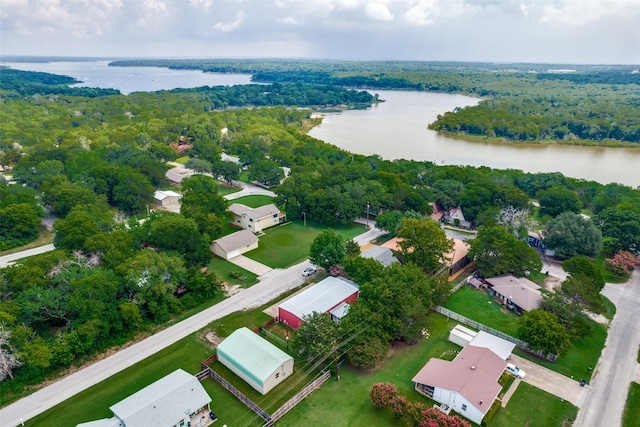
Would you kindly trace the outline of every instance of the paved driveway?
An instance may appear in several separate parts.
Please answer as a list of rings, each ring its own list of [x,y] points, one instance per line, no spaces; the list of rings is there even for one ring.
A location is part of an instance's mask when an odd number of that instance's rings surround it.
[[[569,378],[551,370],[539,364],[520,357],[516,355],[512,355],[510,362],[514,364],[525,371],[526,375],[523,381],[529,384],[567,401],[577,406],[580,406],[580,399],[586,387],[581,387],[578,381]]]
[[[239,255],[228,260],[230,262],[259,276],[261,276],[267,273],[272,270],[272,268],[251,259],[243,255]]]
[[[584,396],[584,400],[574,425],[582,427],[602,426],[611,427],[620,427],[622,414],[626,400],[630,383],[636,379],[638,374],[637,352],[640,345],[640,270],[635,270],[630,280],[624,284],[606,284],[602,293],[616,305],[617,311],[609,329],[606,344],[594,373],[590,386]]]

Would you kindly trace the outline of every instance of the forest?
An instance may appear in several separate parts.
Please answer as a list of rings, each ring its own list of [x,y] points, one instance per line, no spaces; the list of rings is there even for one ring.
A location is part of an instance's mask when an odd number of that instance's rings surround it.
[[[131,60],[112,62],[112,66],[150,65],[228,73],[252,73],[254,81],[287,83],[302,82],[377,90],[390,89],[429,91],[466,94],[484,99],[476,106],[468,107],[441,116],[429,128],[445,133],[516,142],[619,146],[636,146],[640,141],[640,73],[632,66],[613,66],[541,64],[499,64],[483,63],[374,61],[370,62],[231,60]]]
[[[28,72],[16,88],[0,89],[1,121],[0,165],[9,170],[19,185],[0,182],[0,239],[3,249],[20,245],[37,237],[44,210],[56,215],[54,243],[57,250],[0,271],[0,335],[3,353],[18,355],[12,369],[5,373],[2,402],[22,392],[22,387],[50,378],[51,373],[79,365],[112,346],[121,345],[192,308],[221,298],[220,277],[200,269],[211,261],[210,241],[228,232],[226,204],[213,178],[199,174],[182,182],[182,213],[157,212],[147,216],[146,209],[156,189],[167,188],[166,163],[184,155],[210,164],[213,175],[225,175],[221,152],[238,156],[253,171],[268,161],[291,168],[291,174],[276,190],[275,204],[286,210],[288,219],[305,218],[324,225],[347,224],[365,212],[396,213],[413,218],[432,212],[428,202],[437,202],[447,207],[463,206],[465,216],[479,226],[491,226],[502,208],[531,209],[530,198],[539,200],[541,218],[553,224],[597,228],[595,247],[569,241],[572,236],[556,243],[569,258],[583,247],[596,252],[588,256],[611,256],[623,250],[637,253],[640,247],[640,191],[616,184],[606,185],[568,178],[557,173],[531,174],[515,170],[449,166],[406,160],[391,161],[350,153],[304,134],[312,123],[309,108],[332,105],[354,106],[375,102],[374,97],[361,91],[299,82],[229,88],[203,88],[120,95],[85,96],[58,92],[57,79],[43,84],[41,76],[33,76],[42,93],[33,94]],[[174,148],[182,140],[189,141],[189,150],[180,153]],[[586,211],[593,220],[577,219]]]

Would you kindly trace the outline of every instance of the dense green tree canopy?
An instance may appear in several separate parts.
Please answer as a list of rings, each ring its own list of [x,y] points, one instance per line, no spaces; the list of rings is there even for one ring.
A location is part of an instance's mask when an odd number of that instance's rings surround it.
[[[521,277],[525,276],[530,272],[538,272],[542,267],[542,262],[536,251],[525,242],[519,239],[501,226],[496,225],[480,227],[475,239],[470,240],[470,247],[469,256],[484,277],[488,277],[508,273]]]
[[[519,332],[520,338],[529,343],[531,349],[541,351],[547,354],[565,355],[571,346],[570,336],[565,326],[560,323],[555,315],[543,310],[535,309],[524,313],[520,320],[520,327]]]
[[[344,239],[332,229],[326,229],[317,236],[312,243],[309,254],[309,258],[312,263],[321,267],[328,271],[332,267],[336,266],[342,263],[346,254],[346,248]]]
[[[406,262],[411,262],[423,269],[426,274],[435,274],[447,261],[447,257],[453,248],[453,242],[447,238],[444,232],[440,227],[438,223],[430,219],[416,219],[410,218],[403,220],[397,234],[398,237],[402,239],[399,243],[401,250],[402,256]]]
[[[544,241],[547,246],[555,250],[555,255],[560,258],[568,258],[579,255],[596,256],[600,251],[602,247],[602,235],[599,229],[594,225],[590,219],[587,219],[578,214],[570,212],[564,212],[547,223],[545,227]]]

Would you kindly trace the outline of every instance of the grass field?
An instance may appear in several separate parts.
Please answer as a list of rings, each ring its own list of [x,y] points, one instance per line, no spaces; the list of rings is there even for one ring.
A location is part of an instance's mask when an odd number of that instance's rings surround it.
[[[328,227],[313,224],[308,221],[306,227],[299,221],[292,221],[292,222],[265,230],[265,234],[260,237],[259,247],[245,254],[247,257],[273,268],[285,268],[302,261],[308,257],[309,251],[311,244],[317,235]],[[350,239],[366,231],[366,228],[360,224],[354,224],[347,226],[337,226],[333,229],[346,239]]]
[[[269,196],[263,195],[248,195],[229,202],[232,203],[237,203],[253,208],[257,208],[264,205],[268,204],[273,203],[273,198]]]
[[[467,286],[464,286],[454,293],[443,306],[462,315],[468,317],[485,325],[515,337],[517,337],[519,324],[518,316],[506,310],[483,290],[474,290]]]
[[[216,272],[217,277],[231,285],[239,285],[242,287],[248,287],[256,283],[257,283],[257,275],[246,270],[228,261],[216,256],[215,255],[208,265],[209,270]],[[240,280],[231,276],[231,272],[237,272],[246,278],[244,280]]]
[[[640,427],[640,384],[633,382],[630,385],[629,392],[626,403],[624,412],[623,414],[622,427]]]
[[[222,196],[223,196],[241,191],[241,187],[230,186],[224,183],[217,182],[217,192]]]
[[[522,382],[509,402],[506,408],[501,409],[494,418],[489,425],[493,427],[563,427],[563,421],[568,418],[575,419],[578,408],[568,402],[563,401],[552,395],[536,388],[526,383]]]

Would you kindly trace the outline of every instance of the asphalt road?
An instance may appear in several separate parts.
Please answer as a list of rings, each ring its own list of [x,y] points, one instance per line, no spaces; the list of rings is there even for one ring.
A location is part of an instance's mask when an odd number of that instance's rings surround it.
[[[19,425],[21,419],[26,420],[30,419],[97,383],[131,366],[194,332],[203,328],[211,322],[233,312],[260,306],[275,299],[281,294],[297,287],[303,283],[302,270],[311,264],[307,261],[284,270],[273,270],[264,276],[259,283],[236,294],[210,308],[195,315],[148,338],[132,345],[111,356],[99,361],[55,382],[20,400],[0,410],[0,425],[7,427]]]
[[[616,314],[610,325],[606,345],[603,351],[591,382],[587,387],[583,397],[581,407],[574,425],[581,427],[620,427],[630,383],[637,378],[638,370],[637,356],[640,343],[640,279],[640,270],[635,270],[630,280],[624,284],[606,284],[602,293],[614,303],[617,309]]]
[[[18,252],[0,257],[0,268],[3,268],[13,263],[15,260],[27,257],[44,253],[49,251],[53,251],[55,248],[53,244],[46,245]]]

